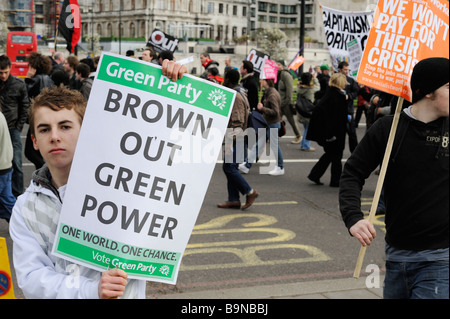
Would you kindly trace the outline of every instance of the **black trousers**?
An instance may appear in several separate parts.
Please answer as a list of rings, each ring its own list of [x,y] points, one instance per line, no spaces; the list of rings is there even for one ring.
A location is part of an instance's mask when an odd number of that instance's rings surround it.
[[[347,131],[349,144],[349,148],[351,153],[354,151],[358,144],[358,141],[356,133],[356,126],[355,121],[352,114],[349,115],[351,115],[351,119],[347,124]]]
[[[338,186],[339,184],[340,177],[342,173],[342,161],[343,151],[342,142],[335,141],[330,143],[326,142],[324,148],[325,153],[320,157],[319,161],[315,164],[310,173],[308,177],[309,177],[313,180],[319,180],[323,176],[327,169],[331,163],[331,173],[330,186]]]

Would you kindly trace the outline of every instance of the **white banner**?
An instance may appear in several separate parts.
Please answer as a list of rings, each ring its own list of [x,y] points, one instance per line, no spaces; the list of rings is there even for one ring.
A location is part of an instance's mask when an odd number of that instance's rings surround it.
[[[365,45],[369,34],[373,19],[374,11],[356,12],[347,12],[335,10],[321,5],[323,16],[323,20],[327,44],[330,52],[333,67],[337,71],[339,62],[345,61],[350,63],[349,54],[347,47],[347,43],[351,42],[355,38],[358,42],[360,47],[364,52]],[[356,62],[352,65],[359,64],[359,62]],[[357,70],[349,70],[352,72]]]
[[[131,278],[175,284],[182,256],[202,205],[222,144],[235,96],[235,91],[189,75],[175,82],[162,75],[161,67],[141,61],[103,52],[90,96],[68,182],[53,252],[59,256],[101,271],[113,268],[124,269]]]

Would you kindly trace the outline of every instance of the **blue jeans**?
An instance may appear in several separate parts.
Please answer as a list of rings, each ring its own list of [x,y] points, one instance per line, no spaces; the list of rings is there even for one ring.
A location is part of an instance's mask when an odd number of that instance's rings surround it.
[[[5,219],[9,222],[11,215],[13,207],[17,199],[13,196],[12,191],[11,184],[12,170],[7,173],[0,175],[0,218]]]
[[[223,162],[223,170],[226,176],[227,180],[228,197],[228,201],[233,202],[240,201],[240,194],[247,195],[252,189],[245,179],[244,179],[239,170],[239,163],[229,163]]]
[[[284,161],[279,142],[278,131],[281,127],[281,122],[277,122],[275,123],[269,124],[266,130],[266,140],[269,140],[270,142],[271,151],[275,154],[277,154],[277,166],[283,169],[284,167]],[[251,168],[252,164],[255,160],[257,158],[256,153],[262,152],[263,145],[259,145],[255,144],[251,149],[247,160],[245,165],[247,168]],[[273,130],[277,135],[271,137],[270,130],[271,132],[270,128],[278,130]],[[258,144],[262,142],[259,139]],[[258,146],[261,150],[257,149]]]
[[[411,262],[400,262],[386,261],[386,272],[383,291],[383,295],[384,299],[449,299],[449,261]]]
[[[310,149],[310,140],[307,140],[306,137],[309,125],[309,121],[303,124],[304,128],[303,136],[302,140],[300,144],[301,149]]]
[[[12,186],[12,191],[13,195],[17,197],[23,193],[24,189],[24,179],[22,167],[22,148],[21,135],[20,137],[21,132],[17,129],[11,129],[9,130],[13,147],[13,158],[12,165],[13,163]]]

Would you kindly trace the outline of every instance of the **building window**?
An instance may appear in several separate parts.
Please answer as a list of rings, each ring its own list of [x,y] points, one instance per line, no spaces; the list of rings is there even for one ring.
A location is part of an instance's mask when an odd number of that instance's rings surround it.
[[[295,18],[288,18],[280,17],[280,24],[295,24],[297,23],[297,19]]]
[[[44,18],[40,17],[36,17],[35,19],[35,23],[38,24],[44,24]]]
[[[245,18],[247,15],[247,6],[244,6],[242,12],[242,14]]]
[[[207,13],[214,13],[214,3],[212,2],[208,2]]]
[[[145,31],[146,33],[146,28],[145,23],[146,25],[145,21],[142,21],[141,23],[140,32],[140,36],[144,37],[146,36]]]
[[[224,8],[222,3],[220,3],[219,6],[219,13],[223,13],[223,10]]]
[[[297,6],[285,5],[280,5],[280,13],[285,14],[297,14]]]
[[[101,24],[97,24],[97,31],[96,31],[99,36],[102,36],[102,28]]]
[[[87,23],[83,23],[82,26],[82,32],[83,32],[82,36],[83,36],[88,34],[88,25]]]
[[[43,16],[44,12],[44,5],[42,4],[36,4],[35,7],[35,14],[42,14]]]
[[[107,35],[108,37],[112,37],[113,35],[113,31],[111,23],[108,23],[107,28]]]
[[[236,16],[237,16],[238,8],[237,6],[233,6],[233,15]]]
[[[258,5],[258,11],[261,12],[267,12],[267,3],[265,2],[259,2]]]
[[[130,37],[134,38],[135,36],[136,38],[136,30],[135,25],[134,23],[130,23]]]
[[[270,4],[269,8],[269,12],[272,13],[278,13],[278,5],[276,4]]]
[[[277,23],[278,20],[276,16],[270,16],[269,18],[269,22],[272,23]]]

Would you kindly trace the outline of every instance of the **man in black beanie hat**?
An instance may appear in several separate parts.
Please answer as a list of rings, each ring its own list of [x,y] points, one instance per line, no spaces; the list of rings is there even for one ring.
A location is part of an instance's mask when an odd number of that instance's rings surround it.
[[[449,113],[449,60],[445,58],[429,58],[421,61],[414,67],[411,79],[411,87],[413,95],[413,105],[404,109],[400,115],[398,126],[383,186],[386,209],[385,221],[386,227],[386,271],[383,294],[385,299],[416,299],[449,298],[449,145],[448,117]],[[346,163],[340,181],[339,204],[344,222],[349,231],[363,246],[370,245],[376,235],[375,227],[364,218],[361,208],[361,192],[365,179],[379,166],[383,159],[394,116],[385,116],[374,123]]]

